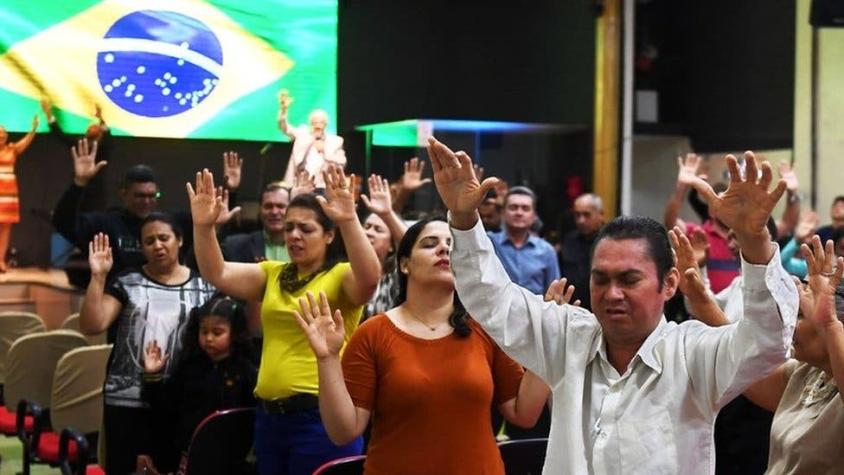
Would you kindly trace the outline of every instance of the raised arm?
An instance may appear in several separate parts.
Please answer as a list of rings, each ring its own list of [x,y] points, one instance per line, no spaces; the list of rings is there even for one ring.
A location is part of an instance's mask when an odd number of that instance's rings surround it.
[[[206,169],[196,174],[196,190],[188,183],[186,184],[187,192],[190,199],[193,227],[194,250],[201,275],[219,290],[227,295],[245,300],[261,300],[266,284],[266,275],[258,264],[225,262],[216,236],[215,225],[226,211],[222,195],[217,193],[212,173]]]
[[[95,141],[90,147],[87,140],[78,140],[77,146],[70,149],[73,160],[74,176],[72,185],[63,193],[55,207],[52,218],[52,222],[57,231],[68,240],[81,247],[90,239],[89,230],[83,229],[80,211],[83,196],[84,188],[99,171],[107,165],[107,161],[95,162],[96,155],[98,150],[98,145]]]
[[[27,149],[34,139],[36,134],[36,131],[40,122],[38,115],[35,115],[32,122],[32,127],[30,131],[22,138],[18,141],[12,144],[14,151],[17,156],[21,155]]]
[[[361,195],[361,199],[370,212],[379,216],[385,222],[390,232],[393,243],[398,244],[404,235],[407,229],[406,224],[396,214],[393,209],[391,195],[388,181],[380,176],[374,174],[368,179],[369,196],[365,195]]]
[[[291,141],[296,140],[295,129],[290,127],[288,120],[288,110],[293,101],[293,99],[287,90],[282,90],[279,94],[279,103],[278,124],[280,131],[289,137]]]
[[[362,305],[369,301],[376,289],[381,276],[381,266],[374,249],[367,238],[364,230],[357,216],[354,202],[353,193],[349,186],[352,177],[347,178],[341,168],[333,167],[322,173],[326,186],[326,197],[318,196],[317,199],[327,216],[335,222],[342,236],[351,269],[343,278],[343,290],[354,305]]]
[[[80,311],[80,328],[82,333],[89,335],[99,334],[108,329],[118,316],[122,308],[122,304],[115,298],[104,293],[107,276],[113,265],[112,253],[107,235],[99,232],[89,244],[89,262],[91,273],[91,278]]]
[[[812,248],[804,243],[802,247],[808,263],[808,280],[814,299],[814,308],[810,315],[804,315],[815,327],[823,339],[829,356],[829,367],[824,369],[831,372],[838,388],[844,388],[844,326],[836,311],[835,300],[835,294],[844,273],[844,257],[835,257],[833,240],[828,240],[824,248],[821,243],[819,236],[815,235],[812,240]],[[844,403],[844,395],[839,389],[839,396]]]
[[[778,236],[782,237],[791,234],[797,225],[800,219],[800,207],[799,184],[796,173],[793,167],[790,163],[784,161],[779,164],[779,172],[781,177],[786,183],[786,202],[781,219],[776,222],[777,226]]]
[[[295,316],[300,326],[305,333],[317,360],[319,387],[319,397],[320,415],[330,440],[338,445],[345,445],[363,434],[369,421],[371,411],[355,406],[344,380],[340,356],[345,337],[345,329],[341,313],[338,309],[332,314],[326,294],[321,291],[318,304],[312,293],[307,292],[307,300],[299,298],[300,312],[295,312]]]
[[[396,185],[396,196],[393,202],[393,208],[397,213],[401,213],[405,207],[410,197],[413,193],[424,185],[431,182],[430,178],[422,178],[425,165],[425,161],[421,161],[416,157],[414,157],[404,163],[404,173],[400,178]]]
[[[669,237],[675,256],[676,266],[680,275],[679,287],[685,298],[690,312],[697,320],[714,327],[728,325],[730,321],[714,299],[708,287],[704,282],[699,266],[698,259],[690,241],[677,225],[669,232]]]
[[[678,157],[678,176],[674,192],[668,201],[664,213],[664,224],[669,230],[678,224],[680,211],[681,207],[686,195],[694,180],[699,178],[696,175],[699,167],[701,158],[695,154],[690,153],[683,157]]]
[[[510,280],[480,222],[477,207],[485,194],[498,180],[494,178],[486,178],[482,183],[477,180],[469,157],[463,152],[454,153],[448,147],[433,139],[429,139],[428,152],[431,159],[436,187],[450,213],[450,223],[453,236],[452,266],[456,279],[456,289],[465,307],[507,354],[551,385],[561,378],[565,360],[568,328],[576,322],[584,326],[583,340],[589,340],[598,327],[590,313],[576,307],[543,302],[542,298],[515,284]]]
[[[785,182],[780,180],[772,192],[768,191],[772,181],[771,166],[764,161],[759,168],[752,152],[746,152],[746,179],[741,175],[736,158],[729,154],[726,159],[731,178],[728,190],[719,197],[703,179],[696,179],[693,184],[717,217],[735,233],[742,252],[743,316],[736,325],[713,328],[701,326],[688,326],[686,342],[686,358],[695,391],[713,410],[717,410],[756,381],[768,375],[785,361],[796,320],[798,301],[797,289],[781,265],[776,244],[772,243],[765,226],[772,209],[785,191]]]

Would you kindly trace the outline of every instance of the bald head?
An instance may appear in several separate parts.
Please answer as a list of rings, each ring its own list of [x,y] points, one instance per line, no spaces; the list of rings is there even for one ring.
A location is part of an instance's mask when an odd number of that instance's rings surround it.
[[[591,237],[597,234],[597,233],[603,225],[605,220],[604,215],[602,198],[592,193],[588,193],[580,196],[574,201],[573,212],[578,233],[586,237]]]

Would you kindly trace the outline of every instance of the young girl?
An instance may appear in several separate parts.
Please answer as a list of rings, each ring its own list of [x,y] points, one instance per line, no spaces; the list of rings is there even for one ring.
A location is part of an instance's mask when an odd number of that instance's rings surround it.
[[[173,462],[179,452],[183,463],[195,428],[204,418],[216,410],[255,406],[255,401],[252,392],[256,384],[257,372],[254,352],[251,345],[247,328],[244,305],[234,299],[218,295],[193,310],[184,336],[183,349],[172,376],[165,380],[161,374],[169,355],[163,354],[157,342],[153,341],[147,346],[144,356],[145,375],[142,395],[149,403],[157,420],[165,424],[161,428],[176,437],[168,437],[173,443],[170,460],[155,461],[158,466],[165,470],[173,467]]]

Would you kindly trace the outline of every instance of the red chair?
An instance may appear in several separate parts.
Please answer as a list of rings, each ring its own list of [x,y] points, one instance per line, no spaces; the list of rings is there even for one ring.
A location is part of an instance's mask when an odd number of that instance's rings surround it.
[[[363,474],[364,463],[366,458],[364,455],[341,458],[325,463],[314,471],[312,475],[359,475]]]
[[[539,438],[537,439],[528,439],[505,441],[498,444],[507,475],[541,475],[545,459],[548,439],[546,438]]]

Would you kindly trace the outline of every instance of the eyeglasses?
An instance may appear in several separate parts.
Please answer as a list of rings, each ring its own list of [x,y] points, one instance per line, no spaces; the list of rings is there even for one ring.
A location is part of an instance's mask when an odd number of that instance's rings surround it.
[[[132,196],[135,200],[136,199],[157,200],[161,198],[162,194],[159,190],[158,192],[152,193],[133,193]]]

